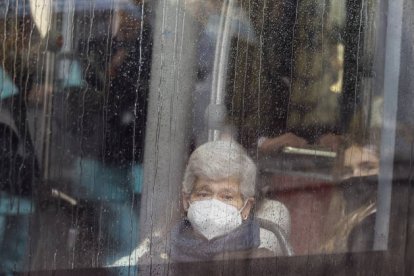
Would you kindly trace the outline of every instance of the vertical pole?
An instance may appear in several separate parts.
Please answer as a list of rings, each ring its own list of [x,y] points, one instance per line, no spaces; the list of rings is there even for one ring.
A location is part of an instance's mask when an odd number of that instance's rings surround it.
[[[401,45],[402,35],[402,23],[404,0],[388,0],[388,6],[386,35],[385,54],[384,79],[384,96],[383,125],[381,139],[381,154],[377,206],[377,210],[375,226],[374,250],[386,250],[388,246],[389,225],[390,217],[393,171],[395,148],[396,124],[400,71]]]
[[[219,27],[216,43],[214,66],[212,74],[213,74],[211,98],[207,113],[208,137],[208,141],[218,140],[220,135],[220,130],[224,124],[226,114],[224,106],[225,92],[227,76],[228,58],[230,50],[231,37],[231,32],[234,9],[234,0],[229,0],[227,1],[223,1]]]
[[[156,263],[160,256],[168,254],[169,246],[169,232],[172,226],[178,222],[180,211],[180,200],[182,179],[188,155],[192,111],[191,107],[192,95],[195,85],[197,64],[196,53],[198,28],[194,19],[186,9],[187,0],[160,0],[155,3],[155,22],[153,28],[153,49],[150,87],[144,157],[144,177],[140,218],[140,241],[149,240],[149,251],[151,256],[140,260],[140,264],[149,265]]]

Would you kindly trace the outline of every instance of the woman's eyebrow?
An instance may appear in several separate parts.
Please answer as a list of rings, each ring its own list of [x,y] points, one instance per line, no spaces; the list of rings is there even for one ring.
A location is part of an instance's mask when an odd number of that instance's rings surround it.
[[[378,163],[371,161],[363,161],[365,162],[361,162],[359,165],[358,163],[359,167],[371,167],[376,168],[374,167],[379,167]]]
[[[207,184],[203,185],[199,187],[195,187],[195,191],[211,191],[210,187],[208,186],[210,185],[205,185]]]

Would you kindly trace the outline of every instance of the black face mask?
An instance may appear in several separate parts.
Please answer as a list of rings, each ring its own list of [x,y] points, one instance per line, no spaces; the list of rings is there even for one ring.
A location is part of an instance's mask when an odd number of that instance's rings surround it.
[[[378,175],[373,175],[371,176],[352,177],[337,183],[341,188],[343,192],[344,198],[346,201],[346,206],[347,211],[351,211],[357,208],[375,201],[377,196],[378,179]]]

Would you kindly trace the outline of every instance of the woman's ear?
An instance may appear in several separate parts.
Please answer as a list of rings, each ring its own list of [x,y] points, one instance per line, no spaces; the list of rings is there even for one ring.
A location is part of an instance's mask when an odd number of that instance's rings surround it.
[[[190,202],[190,194],[183,192],[182,193],[183,207],[184,211],[188,211],[189,206]]]
[[[249,216],[252,209],[254,205],[255,201],[253,197],[251,197],[247,199],[245,207],[242,209],[241,214],[243,220],[246,220]]]

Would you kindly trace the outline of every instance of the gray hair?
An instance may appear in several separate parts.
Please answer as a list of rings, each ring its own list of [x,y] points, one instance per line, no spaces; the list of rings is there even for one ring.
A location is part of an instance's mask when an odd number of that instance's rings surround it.
[[[210,180],[215,181],[231,177],[237,178],[240,182],[240,186],[241,192],[244,198],[253,197],[255,193],[256,170],[256,166],[252,160],[247,154],[245,150],[236,142],[232,140],[224,140],[205,143],[197,148],[191,155],[187,165],[182,186],[184,193],[190,194],[198,177],[206,178]]]

